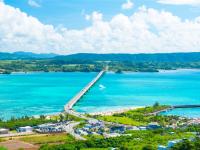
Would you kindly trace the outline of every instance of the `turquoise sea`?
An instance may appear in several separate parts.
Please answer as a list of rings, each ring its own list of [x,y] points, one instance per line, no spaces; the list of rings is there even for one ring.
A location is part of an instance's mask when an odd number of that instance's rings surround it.
[[[0,75],[0,117],[6,119],[10,118],[12,116],[18,117],[26,115],[30,116],[35,115],[46,114],[50,114],[62,111],[64,108],[64,106],[70,99],[72,97],[87,84],[90,80],[96,76],[96,73],[30,73],[26,74],[22,73],[16,73],[18,74],[6,75]]]
[[[185,108],[183,109],[180,108],[176,109],[166,112],[160,114],[165,115],[175,115],[182,116],[190,118],[200,118],[200,108]]]
[[[90,112],[105,111],[114,109],[118,109],[124,107],[140,106],[144,106],[153,105],[156,101],[162,104],[172,105],[193,104],[200,104],[200,70],[178,70],[174,71],[162,71],[158,73],[127,73],[121,74],[107,73],[87,94],[75,107],[76,110],[80,112]],[[198,113],[200,118],[200,109],[196,109],[187,115],[196,117]],[[189,110],[181,110],[180,112],[177,110],[170,113],[181,115],[183,111],[186,113]],[[105,88],[100,88],[103,86]]]
[[[139,106],[145,106],[154,104],[157,101],[162,104],[176,105],[183,104],[200,104],[200,71],[196,70],[180,70],[176,71],[164,71],[157,73],[129,73],[117,74],[109,72],[104,75],[95,85],[76,105],[74,109],[80,112],[94,112],[115,110],[126,107]],[[30,115],[50,114],[62,111],[64,106],[69,100],[72,97],[97,75],[97,73],[29,73],[27,74],[21,73],[9,75],[0,75],[0,117],[6,119],[12,116],[17,117],[27,115],[32,116]],[[200,109],[196,109],[188,110],[189,109],[175,110],[168,113],[169,114],[186,114],[190,117],[197,117],[200,113]]]

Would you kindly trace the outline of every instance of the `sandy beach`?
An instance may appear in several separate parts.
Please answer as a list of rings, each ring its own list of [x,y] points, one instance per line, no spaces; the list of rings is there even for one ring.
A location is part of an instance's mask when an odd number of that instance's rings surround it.
[[[110,115],[117,114],[129,111],[130,110],[134,110],[139,108],[143,108],[146,106],[139,106],[135,107],[129,107],[120,109],[112,110],[104,111],[100,112],[88,113],[91,115],[100,115],[105,116]]]

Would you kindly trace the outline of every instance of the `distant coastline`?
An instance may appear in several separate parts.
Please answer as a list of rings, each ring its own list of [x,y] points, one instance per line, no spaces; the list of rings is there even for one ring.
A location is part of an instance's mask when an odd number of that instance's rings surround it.
[[[25,74],[40,73],[65,73],[76,72],[91,73],[95,73],[95,71],[88,71],[90,72],[86,71],[85,72],[83,71],[67,71],[69,72],[65,71],[51,71],[47,72],[43,71],[28,71],[26,72],[22,71],[16,72],[18,71],[13,71],[15,72],[10,72],[10,74]],[[157,71],[155,73],[165,73],[178,72],[193,71],[199,71],[200,69],[200,68],[180,68],[176,69],[165,69],[167,70],[160,69]],[[153,73],[155,72],[153,72],[149,71],[151,72],[145,71],[146,72],[140,71],[122,71],[119,73],[113,71],[109,71],[107,72],[116,74],[127,73],[138,73],[136,72],[141,73]],[[4,73],[0,72],[0,75],[5,74],[7,73]]]

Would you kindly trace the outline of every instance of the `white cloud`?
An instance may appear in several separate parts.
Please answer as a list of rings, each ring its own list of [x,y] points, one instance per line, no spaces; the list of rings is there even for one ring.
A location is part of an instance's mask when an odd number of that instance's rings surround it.
[[[33,0],[28,0],[28,4],[32,7],[41,7],[40,4]]]
[[[50,52],[66,54],[69,53],[86,52],[109,53],[152,53],[175,52],[200,52],[200,17],[189,20],[183,20],[169,12],[165,11],[160,11],[143,6],[136,12],[130,16],[127,16],[123,14],[118,14],[108,21],[104,21],[102,13],[94,12],[89,16],[89,20],[93,23],[89,27],[77,30],[67,29],[63,27],[56,28],[51,25],[44,25],[39,20],[24,13],[17,9],[0,2],[0,51],[7,51],[11,52],[16,51],[29,51],[41,53]]]
[[[86,14],[85,16],[85,20],[89,21],[91,17],[90,15]]]
[[[200,0],[156,0],[160,3],[165,4],[180,5],[191,5],[195,6],[196,5],[200,5]]]
[[[122,4],[121,8],[124,9],[132,9],[134,5],[132,1],[131,0],[127,0],[126,2]]]
[[[27,14],[22,12],[18,9],[16,9],[1,2],[0,3],[0,50],[3,51],[17,51],[21,50],[38,52],[42,51],[44,52],[54,50],[56,51],[61,48],[58,43],[62,42],[62,36],[58,33],[55,30],[53,26],[49,25],[45,25],[35,18],[27,15]]]
[[[94,22],[102,21],[103,15],[101,13],[94,11],[91,15],[87,15],[89,14],[85,15],[85,19],[89,21],[90,20],[92,20]]]

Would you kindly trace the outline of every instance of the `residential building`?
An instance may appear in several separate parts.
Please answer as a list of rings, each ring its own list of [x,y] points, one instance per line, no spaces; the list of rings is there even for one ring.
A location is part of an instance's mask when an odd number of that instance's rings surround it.
[[[9,130],[4,128],[0,128],[0,134],[8,134],[9,132]]]
[[[33,130],[33,128],[29,126],[25,126],[27,127],[20,127],[16,130],[19,132],[32,132]]]

